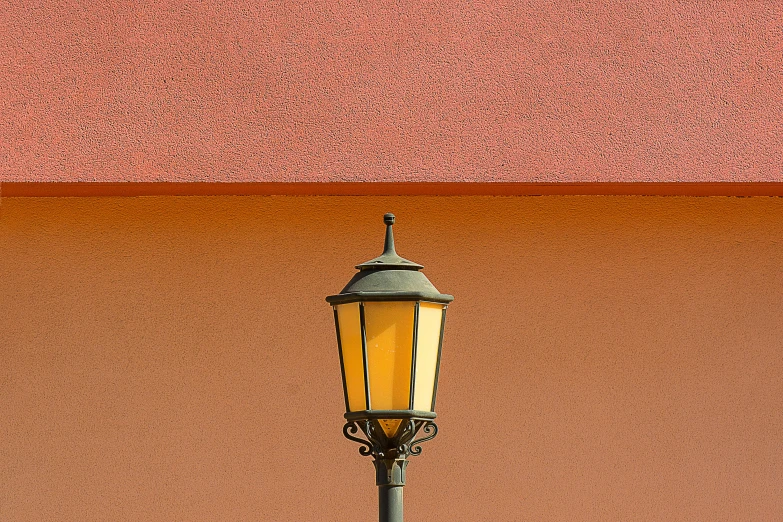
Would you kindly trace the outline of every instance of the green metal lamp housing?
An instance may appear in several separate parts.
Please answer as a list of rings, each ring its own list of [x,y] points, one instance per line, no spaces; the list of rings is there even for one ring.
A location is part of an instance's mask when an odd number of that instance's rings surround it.
[[[454,296],[440,293],[420,270],[424,267],[402,258],[395,251],[392,227],[395,221],[394,214],[386,214],[383,219],[386,226],[385,250],[381,256],[356,266],[359,270],[340,293],[325,298],[333,308],[341,366],[347,422],[343,431],[346,437],[361,444],[360,453],[375,457],[377,485],[381,487],[381,520],[398,520],[393,513],[398,503],[401,521],[402,489],[407,457],[422,452],[418,444],[435,436],[438,428],[433,423],[446,309]],[[420,430],[429,435],[416,441],[415,436]],[[360,429],[367,441],[356,437]]]
[[[395,252],[392,228],[395,215],[385,214],[384,221],[387,226],[384,254],[357,266],[359,271],[340,293],[326,298],[333,307],[340,355],[347,420],[377,419],[387,437],[394,437],[403,420],[412,418],[431,419],[435,417],[434,410],[446,308],[454,296],[440,293],[421,271],[422,266],[402,258]]]

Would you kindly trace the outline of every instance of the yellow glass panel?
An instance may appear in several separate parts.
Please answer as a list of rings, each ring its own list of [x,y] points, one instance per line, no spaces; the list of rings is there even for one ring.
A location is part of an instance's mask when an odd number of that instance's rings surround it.
[[[345,380],[349,405],[349,411],[360,411],[366,409],[364,381],[364,372],[361,331],[359,308],[359,303],[350,303],[336,306],[338,316]]]
[[[409,410],[411,366],[414,310],[415,302],[366,302],[365,307],[365,323],[367,343],[371,409],[376,410]]]
[[[381,426],[387,437],[392,438],[396,433],[402,421],[401,419],[380,419],[379,421]]]
[[[418,320],[416,368],[413,409],[420,411],[432,411],[432,399],[438,355],[442,317],[443,305],[439,304],[421,302],[420,306]]]

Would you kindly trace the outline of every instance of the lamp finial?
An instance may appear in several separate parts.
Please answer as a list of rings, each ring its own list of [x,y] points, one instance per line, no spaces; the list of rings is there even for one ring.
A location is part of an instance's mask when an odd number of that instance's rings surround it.
[[[391,213],[385,213],[383,218],[386,229],[384,251],[380,256],[355,266],[361,270],[421,270],[423,266],[400,257],[396,252],[392,227],[396,220],[395,215]]]
[[[386,213],[384,216],[384,223],[387,225],[386,232],[384,250],[383,255],[391,254],[396,255],[392,226],[395,222],[395,218],[394,214],[390,213]]]

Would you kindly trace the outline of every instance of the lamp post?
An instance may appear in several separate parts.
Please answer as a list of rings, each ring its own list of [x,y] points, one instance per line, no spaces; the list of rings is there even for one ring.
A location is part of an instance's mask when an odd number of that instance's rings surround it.
[[[362,456],[373,456],[379,495],[379,521],[384,522],[403,522],[403,489],[409,456],[421,454],[420,443],[434,438],[437,433],[435,405],[446,309],[453,296],[439,293],[421,271],[422,266],[397,256],[392,229],[396,216],[387,213],[383,219],[386,226],[385,248],[381,256],[356,266],[359,270],[340,293],[326,298],[334,312],[346,410],[343,432],[347,438],[362,445],[359,450]]]

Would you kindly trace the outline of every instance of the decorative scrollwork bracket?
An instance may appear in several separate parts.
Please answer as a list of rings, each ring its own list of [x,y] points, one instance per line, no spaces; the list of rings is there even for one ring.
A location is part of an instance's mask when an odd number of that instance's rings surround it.
[[[376,485],[405,485],[405,470],[407,466],[409,456],[419,456],[422,452],[421,443],[431,440],[437,435],[438,431],[437,425],[430,419],[412,418],[402,419],[398,428],[390,437],[384,430],[379,419],[371,418],[364,418],[353,420],[348,420],[342,429],[346,438],[360,444],[359,453],[363,456],[373,456],[376,470]],[[417,439],[416,436],[421,430],[426,436]],[[365,439],[356,436],[361,431]]]

